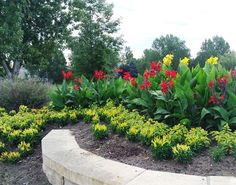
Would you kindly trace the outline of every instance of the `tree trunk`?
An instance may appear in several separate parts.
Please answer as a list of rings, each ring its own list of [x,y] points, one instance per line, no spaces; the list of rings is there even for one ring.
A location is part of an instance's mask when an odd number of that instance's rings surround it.
[[[3,62],[2,60],[3,66],[3,67],[6,73],[8,78],[12,78],[12,74],[9,67],[4,60]]]

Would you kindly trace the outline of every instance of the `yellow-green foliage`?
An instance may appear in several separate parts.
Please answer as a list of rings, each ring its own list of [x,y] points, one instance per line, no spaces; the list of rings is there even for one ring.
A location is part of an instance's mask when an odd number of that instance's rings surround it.
[[[172,156],[172,147],[170,139],[167,137],[165,136],[161,138],[159,137],[157,137],[152,140],[151,147],[153,156],[157,159],[161,159],[159,160],[166,159],[170,159]]]
[[[98,123],[92,126],[92,130],[93,134],[96,139],[102,139],[108,136],[108,130],[106,126],[107,125],[100,124]]]
[[[18,160],[22,156],[30,152],[32,147],[35,143],[39,141],[41,132],[45,127],[48,123],[53,123],[62,125],[66,124],[70,122],[76,122],[78,114],[76,110],[63,109],[63,110],[59,112],[51,110],[47,107],[39,109],[30,109],[25,106],[20,106],[18,112],[12,110],[8,115],[7,113],[1,114],[0,121],[0,160],[10,162],[14,162]],[[12,150],[14,151],[7,151]]]
[[[232,151],[236,144],[236,131],[234,132],[233,133],[231,129],[230,129],[228,124],[226,124],[221,131],[215,131],[211,132],[212,135],[214,139],[217,143],[218,146],[222,148],[222,147],[224,148],[226,153],[229,154],[230,154],[234,151]]]
[[[193,151],[192,153],[190,146],[183,144],[177,144],[176,146],[172,147],[173,156],[178,162],[183,163],[187,163],[192,160],[193,155]]]
[[[170,140],[172,145],[174,145],[178,143],[182,143],[184,141],[185,137],[188,132],[188,130],[184,125],[180,124],[178,124],[171,128],[166,136]]]
[[[23,141],[19,143],[18,146],[19,153],[22,155],[25,155],[31,151],[31,147],[30,143],[27,143]]]
[[[185,143],[186,144],[189,146],[190,146],[191,150],[195,152],[198,152],[205,148],[209,147],[210,143],[210,139],[208,137],[208,133],[207,131],[203,129],[198,127],[199,128],[193,128],[186,134]]]
[[[0,161],[14,163],[20,159],[20,153],[18,152],[5,152],[1,153],[0,157]]]

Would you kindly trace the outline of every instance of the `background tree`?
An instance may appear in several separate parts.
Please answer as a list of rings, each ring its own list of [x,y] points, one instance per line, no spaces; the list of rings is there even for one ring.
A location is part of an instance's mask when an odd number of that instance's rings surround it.
[[[215,36],[211,39],[207,39],[203,42],[201,46],[201,50],[198,53],[194,63],[196,64],[200,64],[200,65],[202,68],[205,64],[205,62],[209,57],[214,56],[220,57],[222,55],[230,53],[230,47],[229,43],[225,41],[222,37],[216,36]]]
[[[160,38],[155,39],[152,45],[152,48],[157,51],[158,55],[158,60],[162,60],[167,54],[173,54],[174,56],[172,66],[175,70],[178,66],[180,59],[186,57],[190,57],[190,51],[186,46],[184,41],[177,37],[170,34],[169,34],[165,36],[161,36]]]
[[[219,60],[221,65],[227,69],[228,70],[232,69],[236,69],[236,53],[235,51],[231,51],[233,52],[227,53],[225,54],[220,56],[220,60]]]
[[[119,52],[122,42],[120,38],[116,38],[113,34],[117,32],[120,24],[119,20],[112,20],[113,12],[113,7],[111,4],[107,4],[104,0],[86,0],[82,1],[75,0],[74,3],[73,16],[76,22],[79,22],[80,29],[79,30],[78,36],[74,38],[71,44],[72,54],[72,65],[74,70],[79,74],[83,74],[90,78],[93,74],[94,70],[101,69],[107,71],[119,62]],[[84,7],[81,9],[76,8],[77,5]],[[75,19],[78,18],[79,20]]]
[[[68,11],[70,4],[70,0],[59,0],[55,1],[45,0],[18,0],[14,1],[0,1],[0,60],[8,77],[12,77],[18,74],[21,66],[24,65],[27,69],[28,65],[41,66],[41,64],[49,65],[50,61],[52,61],[53,53],[55,49],[62,50],[70,33],[70,31],[67,27],[71,21],[70,11]]]
[[[158,55],[157,51],[153,49],[146,49],[145,51],[144,49],[144,54],[142,58],[138,59],[136,63],[137,63],[137,69],[140,74],[143,74],[144,71],[149,68],[152,61],[158,61],[159,58]]]

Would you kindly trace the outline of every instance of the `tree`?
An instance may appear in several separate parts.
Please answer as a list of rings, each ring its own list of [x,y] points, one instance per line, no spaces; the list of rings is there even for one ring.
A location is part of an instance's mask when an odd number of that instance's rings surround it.
[[[70,0],[59,0],[55,1],[47,0],[17,0],[15,1],[0,1],[0,57],[1,63],[8,77],[13,77],[18,74],[21,66],[23,65],[27,68],[28,64],[32,65],[39,66],[43,63],[48,64],[52,60],[53,54],[52,54],[55,49],[61,49],[65,44],[66,39],[69,37],[70,32],[67,28],[71,21],[70,11],[67,11],[70,5]]]
[[[227,69],[227,70],[236,69],[236,52],[232,51],[232,52],[224,54],[225,55],[220,56],[220,59],[219,60],[221,65]]]
[[[152,61],[157,61],[159,59],[157,51],[153,49],[145,49],[144,52],[144,56],[140,59],[138,59],[136,63],[137,65],[138,72],[141,74],[143,74],[144,71],[149,68]]]
[[[190,50],[186,47],[185,42],[177,37],[170,34],[171,35],[162,36],[159,38],[155,39],[153,43],[152,48],[157,51],[158,55],[158,60],[162,60],[167,54],[173,54],[174,56],[172,66],[175,70],[177,68],[180,60],[181,59],[185,57],[190,57]]]
[[[91,77],[94,71],[98,69],[108,70],[114,66],[118,62],[119,56],[119,52],[122,40],[113,36],[113,34],[117,32],[120,23],[119,20],[112,20],[113,12],[113,7],[111,4],[107,4],[104,0],[86,0],[82,1],[83,9],[77,9],[75,4],[82,4],[75,0],[74,4],[73,15],[75,21],[79,22],[79,31],[78,36],[74,38],[71,44],[72,56],[72,65],[74,70],[79,74],[83,74],[87,76],[87,77]],[[77,17],[80,20],[76,20]]]
[[[229,43],[225,41],[222,37],[216,36],[215,35],[211,41],[211,39],[207,39],[203,42],[201,46],[201,50],[199,51],[195,60],[195,64],[199,63],[202,68],[205,64],[205,62],[209,57],[214,56],[220,57],[222,55],[230,53],[230,47]]]

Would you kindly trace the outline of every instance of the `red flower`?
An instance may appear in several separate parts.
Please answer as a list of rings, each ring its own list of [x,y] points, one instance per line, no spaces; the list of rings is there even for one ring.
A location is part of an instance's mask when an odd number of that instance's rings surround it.
[[[151,87],[152,84],[150,84],[152,83],[147,80],[145,78],[143,82],[140,86],[140,89],[143,90],[145,90]]]
[[[214,96],[211,96],[208,102],[214,104],[216,104],[216,100]]]
[[[143,75],[143,76],[146,80],[147,78],[152,77],[156,75],[156,71],[145,71]]]
[[[162,81],[164,82],[160,82],[162,83],[160,84],[162,93],[166,94],[167,92],[167,88],[168,86],[166,81]]]
[[[114,69],[114,72],[117,73],[122,73],[124,71],[121,69]]]
[[[62,74],[64,79],[67,80],[73,77],[72,71],[65,72],[63,69]]]
[[[124,72],[124,74],[123,79],[127,81],[130,81],[132,78],[130,72]]]
[[[74,83],[78,83],[76,84],[81,83],[82,83],[82,78],[81,77],[79,78],[74,78],[73,82],[74,80]]]
[[[218,84],[220,86],[224,88],[227,84],[228,83],[227,79],[228,77],[229,76],[225,75],[222,77],[218,77],[216,81]]]
[[[168,91],[169,90],[173,88],[174,84],[174,82],[172,81],[162,81],[161,84],[160,83],[162,93],[166,94]]]
[[[138,80],[136,78],[132,78],[131,81],[132,86],[136,86],[137,84],[136,80]]]
[[[97,71],[99,70],[95,70],[94,74],[94,78],[97,80],[101,80],[105,78],[104,72],[101,70]]]
[[[170,78],[176,78],[177,72],[174,70],[170,70],[172,71],[167,70],[166,72],[166,76]]]
[[[76,84],[73,86],[73,87],[75,91],[76,91],[80,90],[80,86]]]
[[[208,84],[208,86],[211,90],[212,89],[214,84],[213,83],[211,80]]]
[[[217,98],[220,100],[224,100],[225,99],[225,95],[223,94]]]
[[[151,62],[150,68],[151,70],[160,72],[161,70],[161,63],[159,62],[158,64],[156,61],[152,61],[152,64]]]
[[[236,70],[232,70],[230,71],[232,79],[236,80]]]

